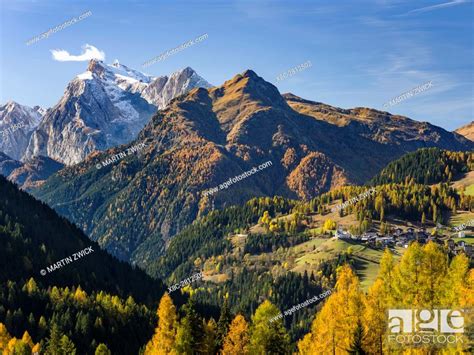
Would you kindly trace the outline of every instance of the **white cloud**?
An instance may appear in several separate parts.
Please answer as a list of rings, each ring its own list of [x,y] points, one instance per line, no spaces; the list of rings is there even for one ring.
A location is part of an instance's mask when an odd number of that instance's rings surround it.
[[[455,0],[453,1],[447,2],[435,5],[424,7],[409,11],[407,14],[431,11],[444,8],[458,5],[469,2],[468,0]]]
[[[97,48],[88,44],[84,44],[86,45],[82,46],[83,52],[79,55],[71,55],[68,51],[59,49],[55,50],[51,50],[52,56],[54,60],[63,62],[66,61],[88,61],[92,59],[105,60],[105,53]]]

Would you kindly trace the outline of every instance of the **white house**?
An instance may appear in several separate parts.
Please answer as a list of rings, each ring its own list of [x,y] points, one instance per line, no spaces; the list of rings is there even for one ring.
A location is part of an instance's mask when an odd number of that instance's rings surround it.
[[[352,235],[348,232],[344,231],[340,229],[337,229],[335,233],[336,240],[337,239],[350,239]]]

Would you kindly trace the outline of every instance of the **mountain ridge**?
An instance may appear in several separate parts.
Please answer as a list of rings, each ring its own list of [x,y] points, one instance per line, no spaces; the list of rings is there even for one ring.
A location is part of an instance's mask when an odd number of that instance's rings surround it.
[[[140,262],[151,247],[164,251],[168,239],[194,220],[216,208],[242,203],[254,197],[279,195],[291,198],[309,199],[340,185],[365,183],[388,163],[409,151],[428,146],[457,150],[473,150],[474,143],[437,127],[422,123],[414,125],[425,128],[417,137],[411,125],[416,121],[373,110],[382,119],[393,123],[389,131],[378,133],[379,127],[354,122],[342,127],[294,110],[285,98],[279,94],[278,89],[252,71],[247,71],[227,81],[221,86],[208,89],[196,88],[172,100],[166,108],[157,112],[141,132],[135,142],[90,156],[81,164],[61,170],[32,193],[51,205],[60,204],[56,210],[81,226],[88,235],[121,259]],[[267,161],[272,161],[272,166],[211,196],[202,193]],[[131,156],[98,171],[95,166],[107,157],[142,141],[146,146],[139,156]],[[408,134],[401,128],[397,131],[395,122],[409,124]],[[133,236],[128,235],[130,230],[134,230]]]

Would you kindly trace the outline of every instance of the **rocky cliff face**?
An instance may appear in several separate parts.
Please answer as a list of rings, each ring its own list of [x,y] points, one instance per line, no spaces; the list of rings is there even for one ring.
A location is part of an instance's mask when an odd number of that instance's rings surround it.
[[[166,107],[172,99],[188,92],[192,89],[197,87],[208,88],[212,86],[201,77],[191,68],[187,67],[170,75],[168,78],[167,76],[154,78],[145,89],[140,94],[150,103],[154,105],[159,109],[162,109]]]
[[[47,156],[59,162],[69,165],[78,163],[95,150],[102,150],[132,141],[157,109],[165,107],[171,99],[188,91],[197,85],[210,86],[205,80],[201,78],[191,69],[187,68],[168,77],[153,78],[116,62],[110,66],[99,61],[91,60],[86,72],[79,75],[69,83],[62,98],[46,115],[32,135],[22,160],[27,161],[37,156]]]
[[[62,170],[48,180],[35,194],[82,227],[93,238],[119,258],[139,263],[146,258],[150,249],[164,250],[165,241],[199,216],[215,208],[243,202],[255,196],[282,195],[286,197],[308,199],[339,185],[366,182],[390,161],[409,151],[426,145],[456,150],[469,150],[474,148],[474,143],[438,127],[379,111],[363,108],[344,110],[307,102],[301,107],[294,102],[302,99],[280,95],[277,88],[249,70],[214,88],[195,88],[188,93],[171,101],[165,109],[159,111],[139,134],[135,142],[103,152],[90,155],[83,163]],[[139,143],[145,143],[145,148],[138,154],[130,155],[98,171],[97,164]],[[211,194],[205,192],[268,161],[272,161],[271,166]],[[348,122],[338,123],[339,119],[345,115]],[[323,115],[318,112],[322,109],[327,110]]]
[[[44,110],[38,106],[31,108],[27,106],[21,105],[13,101],[9,101],[4,105],[0,106],[0,151],[13,158],[14,159],[19,160],[23,155],[27,147],[29,139],[33,131],[38,125],[44,113]]]

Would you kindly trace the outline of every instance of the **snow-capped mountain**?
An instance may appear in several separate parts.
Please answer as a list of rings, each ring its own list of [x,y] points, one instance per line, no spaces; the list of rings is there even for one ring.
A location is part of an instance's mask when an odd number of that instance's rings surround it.
[[[15,159],[19,160],[23,155],[28,145],[29,139],[33,131],[39,124],[45,111],[37,105],[33,108],[19,104],[13,101],[10,101],[5,104],[0,106],[0,151]]]
[[[197,86],[210,87],[211,85],[189,68],[174,73],[169,77],[152,77],[121,64],[117,61],[110,65],[96,60],[91,60],[86,72],[80,74],[69,83],[62,98],[46,115],[32,135],[22,160],[26,161],[36,156],[46,156],[68,165],[78,163],[94,150],[103,150],[113,146],[123,144],[133,140],[157,110],[165,107],[172,98],[185,93]]]
[[[170,77],[167,76],[154,78],[145,89],[141,92],[143,97],[149,102],[161,109],[167,106],[172,99],[186,93],[195,87],[210,88],[211,86],[208,82],[201,77],[191,68],[187,67],[170,75]]]

